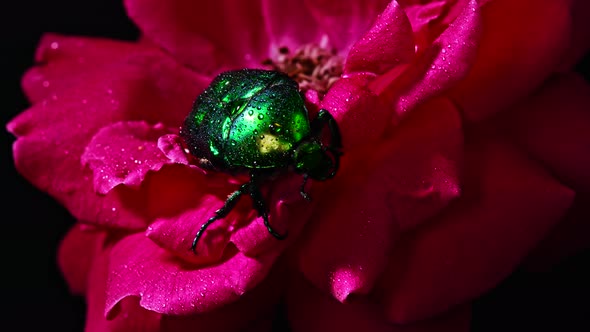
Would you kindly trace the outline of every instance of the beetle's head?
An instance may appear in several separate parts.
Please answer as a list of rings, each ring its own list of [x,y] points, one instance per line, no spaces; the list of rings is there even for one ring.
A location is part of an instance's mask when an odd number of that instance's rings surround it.
[[[315,180],[323,181],[334,177],[338,168],[338,160],[335,155],[331,150],[324,147],[318,142],[314,140],[311,141],[303,142],[294,150],[294,164],[296,173],[305,174]]]

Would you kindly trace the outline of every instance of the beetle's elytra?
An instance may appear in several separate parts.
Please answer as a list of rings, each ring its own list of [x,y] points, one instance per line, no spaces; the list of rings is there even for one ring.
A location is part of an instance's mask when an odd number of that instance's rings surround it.
[[[249,194],[253,200],[254,207],[263,219],[266,227],[273,236],[280,239],[285,237],[272,229],[268,219],[268,209],[258,186],[269,174],[290,169],[304,176],[300,191],[302,197],[309,199],[304,189],[307,178],[322,181],[332,178],[337,172],[342,148],[340,135],[337,123],[327,110],[320,110],[316,118],[310,122],[304,100],[299,91],[298,84],[284,73],[257,69],[242,69],[219,74],[205,90],[197,97],[189,114],[180,130],[180,134],[191,154],[199,160],[201,167],[229,173],[249,172],[250,180],[229,196],[224,205],[208,220],[204,223],[195,236],[192,247],[195,252],[199,240],[206,228],[213,222],[226,216],[233,208],[242,194]],[[321,135],[327,125],[331,136],[328,145],[322,144]]]

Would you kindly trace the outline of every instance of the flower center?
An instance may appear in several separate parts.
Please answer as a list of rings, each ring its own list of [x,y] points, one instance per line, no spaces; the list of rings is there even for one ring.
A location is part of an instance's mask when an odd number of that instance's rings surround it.
[[[280,47],[278,50],[278,56],[274,59],[266,59],[261,63],[270,69],[284,72],[290,77],[299,83],[299,87],[302,92],[312,89],[322,94],[326,93],[331,86],[342,76],[343,60],[337,53],[335,49],[328,49],[317,44],[306,44],[293,51],[286,47]]]

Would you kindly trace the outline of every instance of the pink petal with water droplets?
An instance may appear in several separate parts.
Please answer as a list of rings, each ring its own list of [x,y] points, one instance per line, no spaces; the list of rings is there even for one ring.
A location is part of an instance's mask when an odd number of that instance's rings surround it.
[[[480,46],[472,70],[452,91],[453,97],[460,106],[469,120],[480,121],[515,104],[518,100],[534,91],[549,75],[555,71],[569,43],[571,30],[570,1],[556,0],[528,0],[522,1],[496,0],[488,3],[482,9],[482,22],[483,26]]]
[[[375,74],[381,74],[391,69],[401,63],[406,63],[411,61],[414,55],[414,44],[412,28],[404,12],[396,2],[392,1],[378,17],[373,25],[362,38],[361,38],[354,44],[349,53],[344,66],[344,71],[345,75],[354,72],[369,72]]]
[[[396,73],[385,74],[371,84],[373,90],[394,102],[396,113],[403,114],[425,100],[450,88],[467,74],[475,58],[479,34],[481,27],[480,11],[477,1],[471,0],[463,9],[461,13],[435,41],[400,75]]]
[[[64,36],[52,33],[46,33],[42,37],[37,48],[35,56],[35,62],[41,64],[28,70],[23,77],[22,86],[25,93],[32,102],[37,102],[44,98],[49,98],[53,94],[96,76],[100,72],[113,63],[132,56],[140,54],[159,53],[159,50],[138,44],[133,42],[119,41],[101,38]]]
[[[330,45],[338,50],[342,56],[346,56],[353,44],[365,34],[379,14],[384,10],[390,1],[385,0],[369,1],[356,0],[347,2],[328,0],[304,0],[304,5],[308,8],[310,13],[321,27],[322,31],[327,34]],[[293,22],[298,22],[295,18]]]
[[[340,303],[326,294],[321,292],[296,275],[290,283],[287,294],[287,300],[288,318],[293,331],[304,331],[308,332],[319,331],[337,331],[406,332],[452,332],[469,331],[470,325],[470,307],[464,307],[424,321],[406,325],[398,325],[388,322],[382,314],[382,310],[377,304],[370,302],[368,298],[361,297],[352,299],[349,303]]]
[[[195,208],[184,211],[180,215],[156,219],[148,228],[146,235],[161,247],[190,262],[197,263],[213,263],[220,260],[229,241],[231,235],[230,230],[233,214],[231,214],[227,217],[216,221],[209,226],[203,234],[196,248],[196,253],[191,250],[192,244],[197,232],[206,221],[215,215],[215,211],[223,206],[224,200],[212,195],[204,195],[200,201],[195,201]]]
[[[118,224],[123,227],[140,228],[146,224],[141,218],[126,207],[129,201],[138,201],[137,196],[122,189],[106,197],[96,195],[92,186],[91,176],[80,163],[80,158],[87,144],[101,128],[116,122],[141,119],[151,123],[161,122],[177,127],[183,120],[191,106],[194,98],[209,82],[204,78],[189,71],[161,53],[144,53],[122,58],[98,71],[93,71],[85,78],[52,93],[50,97],[41,101],[17,116],[7,124],[7,129],[17,137],[13,147],[15,163],[20,173],[38,188],[47,192],[65,206],[78,219],[91,222],[99,221],[108,224]]]
[[[154,0],[125,0],[125,5],[129,16],[147,37],[171,53],[182,62],[203,73],[215,74],[220,71],[222,67],[231,67],[235,68],[248,67],[258,64],[267,56],[268,38],[265,31],[263,12],[260,1],[237,2],[233,1],[198,2],[187,0],[158,1]],[[293,22],[297,22],[297,18],[290,18]]]
[[[110,277],[107,285],[106,312],[111,314],[119,302],[130,296],[140,296],[140,304],[143,308],[160,313],[180,315],[210,311],[237,300],[240,296],[260,283],[266,276],[277,256],[274,252],[267,253],[256,258],[250,258],[238,252],[227,253],[227,257],[216,265],[192,268],[155,244],[143,234],[134,234],[123,239],[114,246],[110,259],[109,272]]]
[[[565,74],[555,77],[549,81],[529,99],[508,113],[503,119],[509,130],[510,135],[535,158],[540,160],[552,170],[558,178],[571,187],[584,192],[590,192],[590,118],[590,85],[582,77],[575,74]]]
[[[167,158],[171,161],[175,163],[191,166],[190,162],[189,160],[190,156],[183,147],[182,139],[179,135],[175,134],[168,134],[162,136],[158,138],[158,147]]]
[[[437,39],[444,30],[460,15],[462,11],[468,4],[470,0],[437,0],[431,1],[409,0],[398,0],[406,13],[414,32],[416,43],[416,51],[420,53],[431,45],[433,41]],[[477,2],[480,8],[485,1],[478,0]]]
[[[238,332],[251,331],[265,331],[268,325],[266,323],[277,315],[277,304],[281,301],[286,285],[285,281],[287,278],[286,269],[284,269],[284,264],[278,263],[273,268],[266,279],[259,285],[245,293],[236,301],[204,314],[197,314],[185,316],[165,315],[162,319],[161,326],[163,331],[171,332],[174,331],[183,332],[192,330],[197,326],[199,330],[206,331],[234,331]]]
[[[105,317],[106,286],[109,275],[109,261],[111,253],[110,248],[106,248],[93,258],[88,283],[88,291],[86,295],[86,312],[85,331],[92,332],[113,332],[136,331],[156,332],[160,330],[160,323],[161,315],[157,313],[147,310],[139,306],[137,298],[125,298],[119,305],[116,312],[113,312],[110,318]]]
[[[465,167],[466,182],[463,195],[440,216],[412,232],[405,234],[391,257],[389,266],[375,292],[384,301],[389,319],[395,322],[406,323],[423,319],[475,298],[494,286],[511,273],[514,269],[560,219],[572,204],[574,193],[551,177],[547,172],[508,145],[493,141],[474,141],[467,151]]]
[[[462,159],[462,133],[458,113],[445,99],[429,103],[402,122],[393,137],[381,145],[371,145],[374,157],[370,159],[366,153],[349,154],[344,158],[338,175],[328,187],[317,204],[323,208],[315,211],[312,219],[322,221],[311,223],[299,257],[299,264],[306,277],[319,287],[330,291],[335,298],[344,302],[350,293],[368,293],[388,262],[388,254],[397,239],[400,229],[414,227],[422,221],[438,212],[460,194],[459,179],[459,170]]]
[[[91,267],[93,261],[102,249],[105,239],[105,233],[94,230],[84,229],[84,225],[76,224],[68,232],[62,240],[58,249],[58,266],[69,287],[70,292],[79,295],[85,295],[88,283],[88,277]]]
[[[93,172],[95,189],[98,193],[105,194],[116,186],[122,184],[135,187],[139,186],[149,171],[157,171],[164,165],[171,162],[161,151],[156,144],[159,137],[170,131],[162,125],[158,124],[152,126],[144,122],[117,122],[98,131],[90,141],[81,157],[82,164],[88,166]]]

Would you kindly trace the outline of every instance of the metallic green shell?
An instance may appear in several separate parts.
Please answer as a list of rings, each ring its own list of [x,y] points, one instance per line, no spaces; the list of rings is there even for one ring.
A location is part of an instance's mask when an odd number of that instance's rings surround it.
[[[280,168],[292,164],[292,152],[295,145],[310,132],[308,114],[298,88],[297,83],[281,72],[251,69],[243,69],[221,73],[215,78],[210,85],[196,100],[180,132],[190,151],[195,157],[205,160],[218,170],[229,170],[239,168]]]

